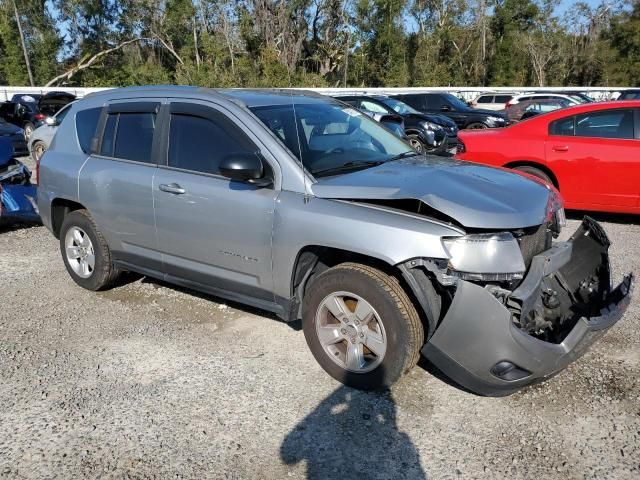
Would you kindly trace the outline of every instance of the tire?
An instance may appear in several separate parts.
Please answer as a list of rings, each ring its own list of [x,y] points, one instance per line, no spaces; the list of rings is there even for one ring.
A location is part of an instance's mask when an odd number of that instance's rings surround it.
[[[86,289],[96,291],[109,287],[116,279],[119,273],[113,264],[110,250],[106,242],[89,213],[85,210],[76,210],[66,215],[63,221],[60,232],[60,249],[65,266],[69,274],[78,285]],[[93,254],[93,263],[91,268],[84,269],[82,263],[82,247],[87,255]],[[91,265],[91,258],[87,256],[86,261],[87,265]],[[67,247],[75,249],[72,254],[67,252]],[[77,233],[81,236],[82,242],[78,241]],[[86,243],[85,235],[90,242]]]
[[[39,141],[35,141],[32,145],[31,151],[31,155],[34,161],[39,162],[42,157],[42,155],[46,152],[47,148],[46,144],[44,142],[37,140]]]
[[[35,129],[35,128],[34,124],[30,122],[26,122],[23,127],[25,138],[27,140],[28,140]]]
[[[408,134],[407,138],[410,144],[418,153],[423,153],[428,152],[432,149],[420,139],[419,135],[415,134]]]
[[[489,127],[483,123],[479,122],[474,122],[469,124],[464,128],[469,129],[486,129]]]
[[[378,269],[355,263],[344,263],[327,270],[314,279],[306,290],[303,302],[303,329],[307,343],[316,360],[327,373],[345,385],[363,390],[386,389],[417,364],[424,337],[423,326],[417,312],[408,296],[396,280]],[[370,313],[368,322],[359,322],[355,311],[361,311],[360,317],[367,317],[364,312]],[[333,309],[341,310],[346,314],[333,315],[327,305],[333,305]],[[342,299],[342,303],[333,301],[337,298]],[[338,321],[337,317],[343,317],[343,322]],[[360,361],[347,363],[355,358]]]
[[[520,171],[539,178],[543,180],[550,185],[554,185],[552,180],[544,171],[532,166],[528,166],[524,165],[526,166],[521,166],[515,167],[512,169]]]

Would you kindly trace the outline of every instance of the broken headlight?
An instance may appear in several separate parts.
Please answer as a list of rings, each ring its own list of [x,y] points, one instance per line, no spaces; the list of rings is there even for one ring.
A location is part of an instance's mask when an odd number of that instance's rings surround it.
[[[509,281],[522,279],[526,269],[521,251],[517,241],[510,232],[472,234],[459,237],[446,237],[442,240],[446,251],[449,255],[448,268],[451,275],[467,280],[476,281]]]
[[[566,226],[566,217],[564,209],[564,201],[558,190],[552,186],[547,185],[550,191],[546,209],[545,221],[555,236],[559,234],[562,228]]]

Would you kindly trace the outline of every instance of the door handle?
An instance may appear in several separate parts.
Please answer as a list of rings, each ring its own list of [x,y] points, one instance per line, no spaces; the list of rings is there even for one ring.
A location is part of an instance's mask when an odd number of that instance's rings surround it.
[[[557,152],[567,152],[569,149],[569,147],[565,145],[563,146],[553,146],[552,149],[553,150]]]
[[[159,189],[164,192],[175,194],[182,194],[186,193],[186,190],[176,183],[171,183],[173,184],[161,184],[159,185]]]

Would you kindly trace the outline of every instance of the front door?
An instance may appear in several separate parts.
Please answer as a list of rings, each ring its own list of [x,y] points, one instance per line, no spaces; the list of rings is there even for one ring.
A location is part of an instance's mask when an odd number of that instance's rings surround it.
[[[169,277],[203,286],[216,293],[250,303],[273,302],[271,255],[271,237],[275,202],[278,193],[273,187],[261,188],[243,183],[231,181],[219,174],[218,167],[221,159],[230,154],[236,153],[257,152],[258,148],[232,119],[227,111],[208,102],[190,103],[174,101],[167,112],[169,129],[165,165],[159,167],[154,179],[153,194],[155,206],[157,234],[165,271]]]

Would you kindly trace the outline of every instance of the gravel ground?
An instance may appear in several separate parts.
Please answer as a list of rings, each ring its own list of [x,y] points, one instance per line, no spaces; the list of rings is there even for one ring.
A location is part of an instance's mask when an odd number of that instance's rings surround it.
[[[307,348],[301,331],[261,312],[131,275],[113,290],[95,294],[77,287],[65,271],[55,239],[42,227],[16,227],[0,231],[0,478],[72,478],[91,477],[144,478],[296,479],[531,478],[638,479],[640,474],[640,309],[635,299],[625,318],[582,358],[552,380],[505,398],[483,398],[457,389],[418,367],[386,394],[366,394],[340,386],[319,368]],[[636,217],[605,217],[604,225],[614,242],[611,252],[615,278],[630,270],[640,271],[640,220]],[[570,231],[579,223],[571,220]]]

